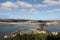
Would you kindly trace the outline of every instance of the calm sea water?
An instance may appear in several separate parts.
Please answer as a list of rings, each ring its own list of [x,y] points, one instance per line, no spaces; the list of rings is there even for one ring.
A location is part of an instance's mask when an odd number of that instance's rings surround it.
[[[30,29],[35,29],[40,27],[37,25],[33,25],[23,24],[17,25],[19,24],[14,25],[2,24],[0,24],[0,37],[2,35],[6,35],[7,34],[15,31],[19,29],[24,29],[22,30],[26,31]],[[45,26],[44,29],[49,31],[53,31],[60,32],[60,25],[52,25],[50,26]]]

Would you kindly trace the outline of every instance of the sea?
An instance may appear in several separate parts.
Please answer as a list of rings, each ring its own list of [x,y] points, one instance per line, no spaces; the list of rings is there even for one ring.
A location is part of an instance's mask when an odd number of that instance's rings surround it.
[[[37,29],[41,27],[38,25],[26,24],[4,24],[0,23],[0,36],[3,36],[11,33],[19,29],[23,29],[23,31],[28,31],[30,29]],[[52,31],[53,33],[53,31],[56,32],[60,32],[60,25],[50,25],[48,26],[44,26],[44,30]]]

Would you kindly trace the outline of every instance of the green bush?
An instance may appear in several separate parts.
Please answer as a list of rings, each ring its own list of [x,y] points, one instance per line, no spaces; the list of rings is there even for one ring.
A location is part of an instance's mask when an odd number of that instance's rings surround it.
[[[60,33],[57,34],[59,35],[52,35],[51,33],[47,33],[45,34],[24,34],[22,35],[18,34],[14,37],[12,38],[8,38],[2,40],[60,40]]]

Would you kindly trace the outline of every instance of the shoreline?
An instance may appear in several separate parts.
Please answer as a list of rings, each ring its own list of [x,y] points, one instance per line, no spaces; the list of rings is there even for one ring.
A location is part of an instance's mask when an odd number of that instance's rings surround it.
[[[31,22],[0,22],[0,23],[5,24],[26,24],[37,25],[38,25],[42,23],[36,22],[37,23]],[[50,25],[59,25],[60,23],[50,22],[52,23],[48,22],[43,24]]]
[[[27,33],[23,32],[23,30],[17,29],[19,30],[15,31],[9,35],[5,35],[4,38],[6,38],[10,37],[8,38],[12,37],[12,38],[16,36],[18,34],[22,35],[25,34],[45,34],[50,33],[54,35],[56,35],[60,32],[55,32],[45,31],[47,30],[40,31],[36,29],[29,29],[29,32],[25,32]]]

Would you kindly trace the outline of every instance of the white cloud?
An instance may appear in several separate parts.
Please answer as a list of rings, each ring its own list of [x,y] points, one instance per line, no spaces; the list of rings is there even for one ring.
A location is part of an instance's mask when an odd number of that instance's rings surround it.
[[[15,4],[11,2],[7,1],[8,2],[0,3],[0,9],[10,10],[14,8],[18,8],[18,5]]]
[[[29,12],[29,13],[33,13],[35,10],[33,7]]]
[[[22,7],[32,8],[33,6],[33,5],[26,2],[18,1],[17,0],[17,4],[21,6]]]
[[[21,12],[23,13],[27,13],[29,12],[25,9],[21,9],[20,13]]]
[[[9,1],[2,3],[0,3],[0,9],[10,10],[16,8],[20,7],[25,8],[31,8],[30,12],[33,12],[32,7],[33,9],[37,8],[46,7],[56,5],[60,5],[60,0],[56,1],[52,0],[44,0],[43,3],[44,4],[32,4],[25,2],[20,1],[16,1],[15,3]],[[35,1],[37,0],[32,0]],[[23,11],[25,11],[24,9]]]
[[[46,7],[48,5],[40,4],[35,4],[33,5],[26,2],[18,1],[17,0],[17,5],[18,5],[25,8],[35,8]]]
[[[47,5],[41,4],[36,4],[35,3],[34,8],[46,7],[47,7]]]
[[[42,0],[43,4],[37,3],[39,4],[33,4],[33,5],[29,3],[20,1],[17,1],[16,3],[21,6],[27,8],[37,8],[50,6],[56,5],[60,5],[60,0],[56,1],[58,0],[44,0],[43,2]],[[31,1],[35,1],[37,0],[33,0]]]
[[[49,6],[54,5],[60,5],[60,0],[45,0],[42,2],[46,4],[45,5]]]
[[[20,12],[23,13],[32,13],[36,10],[33,8],[32,8],[28,10],[26,9],[21,9]]]
[[[56,9],[48,11],[49,12],[60,12],[60,9]]]
[[[60,6],[60,0],[46,0],[42,1],[44,3],[42,4],[35,4],[34,7],[36,8],[45,7],[57,5]]]

